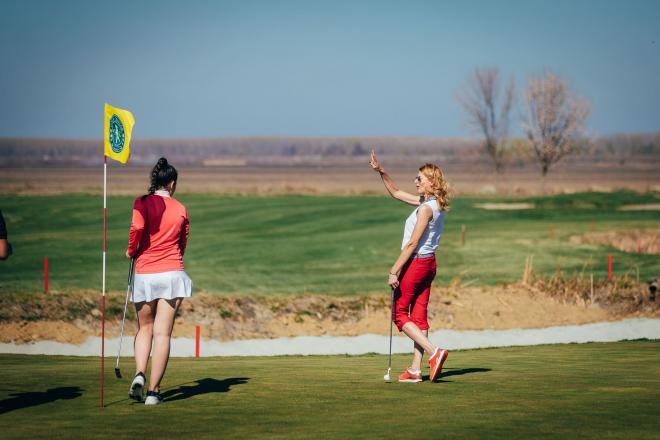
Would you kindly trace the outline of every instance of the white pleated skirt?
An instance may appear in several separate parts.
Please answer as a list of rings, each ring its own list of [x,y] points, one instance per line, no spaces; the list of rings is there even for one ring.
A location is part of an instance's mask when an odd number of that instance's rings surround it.
[[[185,271],[171,271],[167,272],[148,274],[135,274],[132,300],[134,303],[145,302],[149,302],[158,299],[165,299],[167,300],[182,297],[184,298],[192,296],[192,281]]]

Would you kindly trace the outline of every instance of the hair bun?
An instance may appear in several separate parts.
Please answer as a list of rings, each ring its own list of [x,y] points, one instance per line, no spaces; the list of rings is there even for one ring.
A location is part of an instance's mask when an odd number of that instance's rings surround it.
[[[165,157],[160,157],[151,172],[150,187],[149,185],[148,194],[154,194],[157,189],[166,187],[171,182],[177,180],[178,174],[174,167],[170,165]]]

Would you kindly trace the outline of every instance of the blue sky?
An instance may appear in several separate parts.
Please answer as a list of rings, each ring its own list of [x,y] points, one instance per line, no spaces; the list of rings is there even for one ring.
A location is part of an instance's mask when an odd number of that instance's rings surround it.
[[[476,67],[498,66],[504,75],[514,75],[520,89],[529,75],[549,68],[570,82],[573,88],[593,104],[589,128],[593,134],[660,131],[660,2],[652,1],[286,1],[66,1],[0,0],[0,137],[94,138],[102,135],[103,102],[131,110],[136,117],[135,138],[161,138],[247,136],[461,136],[471,135],[455,97],[456,91]]]

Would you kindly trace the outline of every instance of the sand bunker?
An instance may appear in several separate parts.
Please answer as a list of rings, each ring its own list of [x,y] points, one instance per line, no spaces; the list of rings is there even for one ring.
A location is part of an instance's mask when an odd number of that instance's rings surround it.
[[[521,329],[468,331],[440,330],[429,334],[430,339],[448,350],[564,343],[608,342],[643,338],[652,339],[660,339],[660,319],[628,319],[614,322],[605,322],[575,326],[558,326],[540,329]],[[357,336],[303,336],[292,338],[257,339],[225,342],[205,339],[201,341],[200,356],[261,356],[284,355],[320,355],[343,354],[358,355],[368,353],[387,354],[389,347],[388,336],[383,335],[366,334]],[[12,343],[0,343],[0,353],[41,354],[48,354],[82,356],[99,356],[100,338],[90,337],[84,343],[77,345],[51,341],[41,341],[30,344],[19,345]],[[171,349],[171,357],[192,357],[195,353],[195,340],[190,338],[173,338]],[[392,353],[411,353],[411,343],[408,338],[394,335],[392,343]],[[106,353],[117,353],[119,338],[106,339]],[[124,356],[132,356],[132,338],[124,337],[122,347]]]
[[[532,203],[482,203],[478,204],[475,204],[474,207],[487,210],[519,210],[534,209],[535,205]]]
[[[660,254],[660,229],[640,229],[638,230],[593,232],[578,236],[572,236],[569,241],[574,244],[590,244],[602,246],[612,246],[618,249],[626,252],[644,254]]]

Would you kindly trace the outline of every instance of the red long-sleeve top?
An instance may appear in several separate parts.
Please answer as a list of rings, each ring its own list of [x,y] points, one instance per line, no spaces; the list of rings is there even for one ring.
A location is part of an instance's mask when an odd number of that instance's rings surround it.
[[[128,254],[132,257],[137,254],[135,273],[145,274],[184,270],[183,259],[189,234],[189,218],[185,206],[173,198],[156,195],[149,195],[143,200],[139,196],[134,203],[128,243]]]

